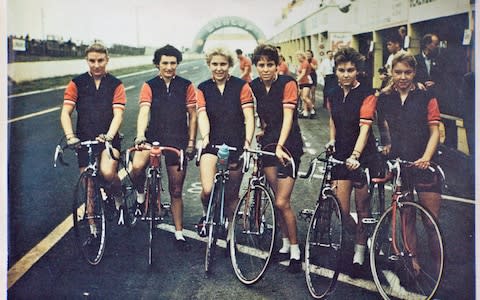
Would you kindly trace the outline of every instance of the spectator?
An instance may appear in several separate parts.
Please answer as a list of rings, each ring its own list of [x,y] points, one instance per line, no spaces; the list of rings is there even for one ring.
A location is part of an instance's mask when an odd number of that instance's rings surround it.
[[[250,59],[244,55],[241,49],[236,49],[237,58],[238,58],[240,66],[239,65],[240,71],[241,73],[240,78],[248,82],[252,81],[251,73],[252,69],[252,63]]]
[[[328,91],[335,87],[337,82],[337,78],[334,73],[334,67],[333,52],[330,50],[326,51],[327,57],[323,59],[321,63],[319,68],[320,74],[324,78],[323,97],[324,98],[323,103],[323,107],[326,108],[327,100],[326,102]]]
[[[315,112],[315,97],[317,82],[318,84],[317,77],[317,73],[316,73],[318,66],[318,62],[314,57],[313,51],[311,50],[307,50],[306,53],[308,62],[310,63],[311,69],[310,76],[312,80],[312,84],[310,90],[310,95],[313,107],[311,111],[311,117],[314,117],[316,113]]]
[[[285,60],[285,59],[282,54],[281,56],[279,53],[279,57],[278,74],[281,75],[286,75],[290,76],[292,75],[290,72],[289,67]]]
[[[303,111],[300,117],[305,118],[309,118],[312,111],[312,109],[314,113],[314,110],[310,95],[310,89],[312,84],[312,80],[309,74],[311,73],[311,67],[307,59],[305,52],[301,51],[297,51],[296,54],[299,64],[297,71],[297,80],[300,91],[300,95],[302,100],[303,107]]]

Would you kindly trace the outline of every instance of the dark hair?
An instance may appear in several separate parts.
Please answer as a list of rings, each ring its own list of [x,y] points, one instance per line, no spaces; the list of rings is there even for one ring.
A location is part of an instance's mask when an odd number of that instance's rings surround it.
[[[432,34],[428,33],[429,34],[425,34],[421,40],[421,48],[422,50],[426,48],[432,41],[433,36],[437,36],[438,37],[436,34]]]
[[[314,56],[314,54],[312,50],[308,49],[308,50],[305,51],[308,52],[312,55],[313,58]]]
[[[386,36],[386,42],[398,43],[398,44],[402,45],[403,39],[398,32],[396,32],[391,34],[390,34]]]
[[[345,63],[350,62],[355,65],[356,69],[359,70],[363,67],[363,63],[365,59],[365,57],[356,50],[354,48],[348,47],[343,47],[345,48],[340,48],[335,54],[334,56],[335,66],[337,66],[342,63]]]
[[[243,53],[241,49],[236,49],[235,51],[237,55],[241,55]]]
[[[278,49],[278,51],[281,51],[281,46],[276,46],[276,49]]]
[[[163,47],[160,48],[155,51],[153,61],[154,65],[158,65],[160,63],[161,57],[162,55],[167,56],[172,56],[176,57],[177,61],[177,65],[178,64],[182,61],[182,54],[178,49],[171,45],[168,44]]]
[[[275,62],[275,66],[279,64],[279,57],[278,52],[275,46],[267,44],[260,44],[260,45],[256,47],[253,53],[253,59],[252,61],[255,66],[259,60],[261,60],[262,56],[267,58],[267,60],[271,60]]]

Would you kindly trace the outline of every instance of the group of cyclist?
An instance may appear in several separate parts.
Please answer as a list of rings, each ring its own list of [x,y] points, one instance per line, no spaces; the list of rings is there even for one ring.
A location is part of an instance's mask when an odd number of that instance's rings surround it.
[[[282,236],[282,246],[276,255],[290,259],[288,271],[293,273],[301,271],[301,258],[297,235],[296,217],[291,205],[291,197],[296,177],[286,163],[292,157],[298,167],[304,150],[297,113],[299,94],[308,113],[315,113],[306,79],[309,72],[307,55],[298,53],[298,57],[305,65],[297,79],[278,73],[279,53],[275,46],[261,44],[254,51],[252,60],[259,76],[250,82],[232,75],[228,72],[234,66],[234,57],[226,49],[216,48],[207,52],[206,61],[212,77],[195,87],[190,81],[177,75],[175,70],[182,60],[181,52],[169,44],[155,51],[153,62],[160,72],[141,87],[135,146],[157,141],[163,146],[170,146],[185,150],[190,160],[195,154],[195,143],[198,131],[202,149],[200,160],[201,201],[203,205],[203,216],[199,223],[203,224],[216,170],[217,150],[214,145],[226,144],[237,149],[229,154],[229,180],[226,190],[226,215],[231,221],[243,176],[241,170],[241,156],[243,149],[251,147],[255,134],[255,112],[259,116],[261,127],[256,135],[263,145],[275,152],[276,157],[262,157],[265,175],[275,195],[275,206],[279,213]],[[327,107],[330,112],[328,149],[334,150],[334,157],[347,163],[334,168],[333,177],[348,231],[355,234],[353,269],[363,267],[367,238],[363,224],[350,217],[350,193],[355,189],[355,203],[359,219],[368,215],[369,199],[367,186],[354,170],[360,167],[378,168],[378,153],[372,128],[376,116],[379,125],[385,154],[389,157],[399,157],[413,161],[416,167],[406,188],[416,188],[421,202],[438,218],[440,203],[440,184],[420,185],[417,183],[434,182],[426,170],[434,158],[439,139],[440,114],[436,99],[414,81],[416,65],[414,57],[407,53],[400,53],[392,61],[392,82],[377,93],[360,84],[357,79],[364,57],[352,48],[341,48],[335,54],[335,71],[339,84],[326,93]],[[126,102],[125,89],[122,82],[107,72],[108,52],[102,44],[93,44],[85,50],[89,71],[73,79],[65,90],[61,121],[68,145],[75,147],[81,140],[94,139],[111,142],[116,156],[120,149],[118,134]],[[187,168],[179,169],[179,158],[171,154],[165,154],[175,231],[175,243],[181,250],[188,251],[189,246],[183,235],[183,209],[182,190]],[[137,190],[137,209],[140,214],[144,211],[144,197],[145,168],[148,162],[149,152],[145,150],[135,153],[130,171]],[[98,149],[100,161],[100,172],[111,185],[117,209],[123,205],[116,161],[109,159],[103,148]],[[85,153],[78,149],[79,168],[85,167]],[[76,108],[78,114],[76,131],[72,125],[72,112]]]

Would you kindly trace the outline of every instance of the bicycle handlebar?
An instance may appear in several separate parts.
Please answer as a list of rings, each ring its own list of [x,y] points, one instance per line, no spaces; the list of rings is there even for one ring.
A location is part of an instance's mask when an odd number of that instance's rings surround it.
[[[249,149],[244,149],[244,153],[241,155],[244,157],[242,171],[243,173],[247,173],[250,167],[251,154],[256,154],[261,156],[264,155],[268,156],[277,157],[276,156],[275,152],[266,151],[264,150],[251,149],[247,148]],[[296,179],[296,167],[295,162],[291,154],[288,160],[290,165],[292,169],[292,177]]]
[[[183,170],[184,154],[183,150],[168,146],[160,146],[159,147],[158,142],[154,142],[151,144],[145,143],[143,144],[131,147],[126,151],[126,157],[125,161],[129,161],[130,154],[131,152],[147,150],[157,149],[159,150],[159,154],[157,155],[162,155],[164,151],[175,153],[179,157],[180,169],[181,170]]]
[[[106,148],[109,151],[107,151],[109,158],[117,161],[120,159],[115,157],[113,153],[113,147],[111,143],[112,142],[104,141],[106,142],[101,142],[97,140],[87,140],[79,143],[77,149],[84,147],[91,148],[92,146],[104,143]],[[58,144],[55,149],[54,158],[54,167],[58,166],[56,165],[58,160],[61,164],[65,166],[69,166],[69,164],[63,160],[63,154],[64,150],[68,148],[72,150],[76,150],[74,148],[70,148],[68,144],[63,146],[59,144]]]
[[[300,175],[300,178],[309,178],[310,182],[316,169],[318,161],[319,162],[323,162],[329,164],[336,165],[340,165],[345,164],[345,162],[334,158],[331,154],[327,154],[326,158],[320,157],[325,153],[321,153],[320,155],[314,158],[310,161],[309,169],[307,171],[305,175]]]

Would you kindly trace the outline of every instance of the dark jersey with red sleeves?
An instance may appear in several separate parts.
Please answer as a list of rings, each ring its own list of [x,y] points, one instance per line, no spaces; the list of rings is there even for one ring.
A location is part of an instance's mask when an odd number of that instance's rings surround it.
[[[271,143],[277,143],[280,136],[284,115],[284,108],[296,110],[298,100],[297,85],[295,79],[286,75],[278,75],[277,79],[273,81],[268,93],[264,84],[259,77],[250,83],[253,92],[256,99],[256,108],[259,116],[266,126],[263,139],[264,146]],[[303,143],[296,113],[294,113],[293,118],[292,127],[284,146],[291,152],[294,157],[300,157],[303,153]]]
[[[253,107],[253,98],[248,83],[241,79],[230,75],[225,84],[223,95],[219,90],[214,80],[210,79],[203,82],[198,86],[198,112],[205,110],[207,114],[210,124],[210,128],[209,139],[211,144],[220,144],[224,143],[230,146],[236,147],[240,149],[243,148],[245,139],[245,129],[243,109],[247,107]]]
[[[119,108],[124,109],[126,101],[125,90],[121,81],[112,75],[108,73],[102,78],[98,90],[92,76],[87,72],[74,78],[69,84],[66,89],[64,97],[64,105],[75,105],[78,115],[77,119],[76,134],[82,140],[87,140],[94,139],[100,134],[108,132],[113,116],[113,108]]]
[[[360,125],[363,124],[371,126],[375,115],[376,103],[376,99],[372,90],[358,83],[349,91],[345,98],[343,90],[338,84],[331,92],[328,97],[328,104],[335,127],[335,147],[336,151],[334,155],[338,160],[345,160],[351,155],[360,132]],[[375,137],[370,129],[365,149],[362,152],[360,159],[361,162],[368,158],[372,154],[376,153]]]
[[[402,106],[400,95],[396,90],[389,94],[383,94],[379,96],[377,110],[379,120],[384,120],[387,122],[391,140],[391,148],[390,157],[395,158],[399,157],[405,160],[415,161],[421,157],[425,151],[430,135],[429,125],[439,123],[441,119],[437,100],[428,92],[417,89],[410,91]]]
[[[176,147],[180,149],[185,149],[188,144],[189,135],[188,130],[187,107],[196,103],[194,88],[190,81],[178,76],[173,77],[168,87],[165,82],[160,76],[156,77],[146,82],[142,89],[140,100],[140,105],[146,105],[150,104],[150,118],[148,128],[146,132],[146,137],[149,142],[157,141],[162,145]]]

